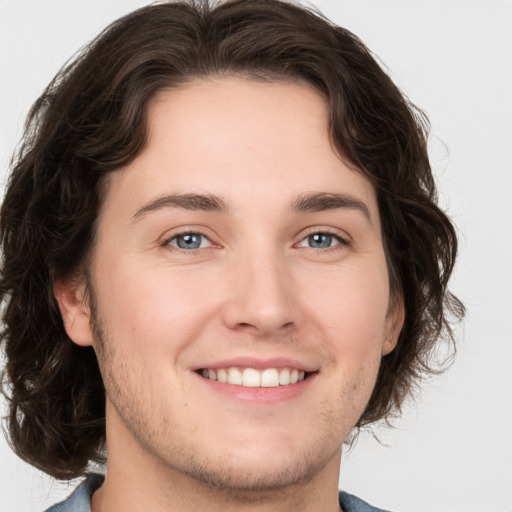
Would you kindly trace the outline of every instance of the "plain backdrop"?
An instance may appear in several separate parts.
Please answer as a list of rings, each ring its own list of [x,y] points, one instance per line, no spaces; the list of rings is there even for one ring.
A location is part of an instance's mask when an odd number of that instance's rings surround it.
[[[512,205],[511,196],[512,98],[512,0],[431,0],[427,2],[405,0],[316,0],[314,4],[336,23],[356,33],[386,64],[391,75],[408,97],[428,113],[432,124],[431,154],[441,193],[441,203],[457,223],[462,248],[451,289],[465,301],[469,312],[463,328],[457,331],[459,346],[455,365],[444,375],[424,382],[422,392],[406,409],[395,430],[378,429],[381,445],[370,435],[362,435],[354,449],[343,456],[340,486],[378,506],[398,512],[512,512],[512,341],[509,329],[512,316]],[[20,137],[25,116],[32,103],[64,62],[106,25],[124,13],[149,2],[141,0],[0,0],[0,182],[5,183],[10,155]],[[0,442],[0,512],[38,512],[70,493],[71,485],[56,482],[18,460],[2,438]]]

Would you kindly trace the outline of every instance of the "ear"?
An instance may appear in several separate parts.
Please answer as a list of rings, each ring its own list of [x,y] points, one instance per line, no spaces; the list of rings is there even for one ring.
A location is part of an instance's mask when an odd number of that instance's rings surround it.
[[[405,308],[403,298],[400,294],[400,297],[394,298],[391,299],[390,309],[388,313],[386,331],[387,331],[382,348],[382,355],[385,356],[394,350],[397,344],[399,336],[404,324],[405,316]]]
[[[89,306],[83,302],[86,296],[85,289],[85,284],[77,284],[65,279],[59,279],[54,284],[54,293],[59,306],[65,329],[70,339],[79,346],[90,346],[93,342],[93,337],[90,322],[90,313]]]

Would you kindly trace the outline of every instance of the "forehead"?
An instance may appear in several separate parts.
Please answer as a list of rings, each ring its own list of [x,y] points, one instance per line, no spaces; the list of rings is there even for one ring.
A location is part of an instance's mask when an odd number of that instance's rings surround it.
[[[163,156],[179,157],[193,148],[198,152],[197,156],[208,156],[213,165],[225,155],[225,161],[251,154],[258,158],[260,167],[266,163],[266,159],[271,159],[276,170],[280,162],[298,164],[289,161],[292,151],[297,154],[299,142],[303,153],[313,153],[321,150],[334,157],[328,134],[328,105],[321,95],[303,83],[256,81],[233,77],[221,79],[197,80],[179,89],[159,92],[149,104],[147,115],[148,125],[148,140],[141,156],[154,150]],[[169,151],[162,153],[165,145]]]
[[[132,163],[113,175],[107,205],[119,197],[132,204],[146,201],[160,194],[206,192],[246,206],[249,201],[256,208],[269,208],[268,199],[288,204],[300,194],[322,192],[352,194],[368,205],[371,216],[377,216],[374,187],[363,175],[348,168],[333,147],[329,134],[327,101],[313,88],[303,83],[293,82],[267,82],[230,77],[205,80],[196,80],[176,89],[160,91],[149,103],[147,113],[148,134],[145,146]]]

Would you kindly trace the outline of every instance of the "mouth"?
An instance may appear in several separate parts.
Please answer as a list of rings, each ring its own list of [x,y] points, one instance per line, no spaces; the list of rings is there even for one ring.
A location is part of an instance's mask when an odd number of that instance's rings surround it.
[[[197,370],[197,373],[206,379],[239,386],[251,388],[269,388],[283,386],[289,386],[303,381],[316,372],[307,372],[294,368],[289,367],[283,368],[269,368],[257,369],[249,367],[242,368],[238,367],[229,367],[227,368],[204,368]]]

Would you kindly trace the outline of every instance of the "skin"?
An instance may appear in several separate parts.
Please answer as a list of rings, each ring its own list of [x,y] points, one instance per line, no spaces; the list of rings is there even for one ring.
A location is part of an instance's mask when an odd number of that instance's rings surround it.
[[[149,131],[147,145],[130,165],[110,175],[106,200],[99,217],[97,237],[89,271],[89,298],[84,281],[79,287],[57,282],[56,293],[69,336],[79,345],[94,345],[107,391],[108,470],[105,485],[92,497],[93,512],[210,510],[229,511],[339,510],[337,491],[342,444],[364,410],[373,389],[382,356],[394,349],[403,318],[403,305],[395,300],[391,309],[388,277],[375,191],[368,179],[348,168],[333,149],[328,136],[326,100],[308,86],[294,82],[265,83],[230,77],[195,81],[174,91],[161,91],[151,102],[147,112]],[[273,357],[306,365],[313,373],[291,396],[280,395],[284,389],[230,394],[195,372],[216,362],[248,357],[263,364]],[[219,210],[171,205],[153,201],[169,194],[215,196],[223,203]],[[296,208],[298,200],[306,194],[338,194],[353,201],[326,209],[325,200],[316,208]],[[201,233],[199,249],[179,249],[177,236],[184,232]]]

